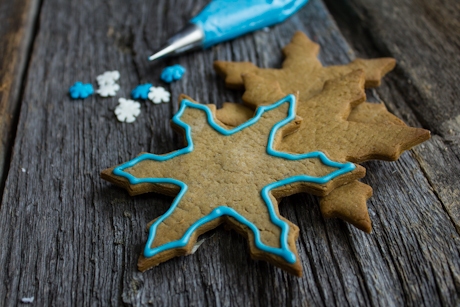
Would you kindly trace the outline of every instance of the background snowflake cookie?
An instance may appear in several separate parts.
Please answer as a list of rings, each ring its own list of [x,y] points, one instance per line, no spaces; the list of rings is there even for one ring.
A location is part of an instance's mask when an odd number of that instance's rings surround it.
[[[291,41],[282,51],[286,57],[281,69],[266,69],[258,67],[249,62],[227,62],[215,61],[214,66],[217,73],[225,78],[226,85],[231,88],[246,88],[243,98],[244,105],[226,103],[222,109],[217,111],[217,117],[223,122],[232,126],[240,125],[253,116],[250,111],[262,105],[271,104],[287,93],[299,91],[300,97],[298,115],[305,119],[302,123],[298,132],[288,136],[281,142],[279,150],[285,150],[300,153],[315,150],[325,151],[331,159],[342,162],[353,162],[357,163],[375,159],[395,161],[406,150],[430,138],[430,134],[427,130],[408,127],[399,119],[388,111],[383,103],[366,103],[364,87],[374,87],[380,85],[381,78],[395,66],[395,60],[391,58],[382,58],[366,60],[359,58],[348,64],[324,67],[318,59],[319,45],[313,42],[302,32],[296,32]],[[328,217],[339,217],[366,232],[370,232],[372,228],[368,214],[366,201],[372,194],[372,189],[368,186],[356,182],[330,192],[329,198],[320,200],[323,216]],[[321,142],[317,140],[331,140],[328,142]],[[322,123],[318,128],[316,122]]]
[[[359,69],[364,70],[366,88],[379,86],[383,76],[394,68],[396,59],[390,58],[364,59],[357,59],[345,65],[337,65],[324,67],[318,59],[319,45],[313,42],[303,32],[296,32],[288,45],[283,48],[285,59],[280,69],[260,68],[249,62],[237,62],[215,61],[214,68],[218,75],[224,78],[226,86],[233,89],[244,89],[243,74],[252,74],[270,82],[278,82],[281,89],[284,93],[291,93],[299,91],[301,99],[306,100],[321,92],[326,81],[335,79]],[[393,116],[384,109],[380,108],[378,113],[374,112],[378,109],[370,107],[353,109],[349,115],[353,116],[357,113],[356,120],[374,118],[383,122]],[[240,110],[248,107],[253,110],[259,105],[267,102],[252,100],[247,96],[243,96],[244,106],[238,105]],[[250,116],[245,118],[239,115],[237,125],[247,120]],[[222,119],[218,111],[218,118],[227,123],[228,114]],[[241,111],[240,114],[248,114],[248,111]],[[233,119],[228,124],[235,124]]]
[[[138,265],[141,272],[174,257],[190,254],[199,235],[223,223],[247,237],[251,258],[267,261],[293,274],[300,276],[302,272],[295,244],[298,234],[298,227],[278,213],[278,198],[301,192],[308,192],[323,196],[337,186],[364,176],[363,168],[350,163],[337,163],[327,158],[323,153],[315,152],[300,155],[278,152],[276,148],[282,137],[295,131],[302,120],[295,115],[296,99],[294,95],[289,95],[270,106],[259,107],[253,119],[243,125],[229,130],[215,118],[215,106],[200,104],[181,94],[179,112],[172,118],[172,125],[176,131],[182,131],[186,143],[182,149],[166,154],[158,155],[145,153],[126,163],[102,171],[101,177],[126,189],[132,195],[155,192],[175,197],[170,209],[163,215],[150,223],[149,238]]]
[[[357,122],[350,119],[351,110],[363,104],[366,98],[364,89],[365,77],[363,70],[357,70],[341,77],[325,82],[322,92],[304,100],[301,95],[298,102],[297,114],[304,119],[296,132],[288,135],[281,140],[277,149],[283,152],[292,152],[300,154],[315,151],[322,151],[332,160],[343,163],[350,162],[357,163],[374,159],[389,160],[395,160],[406,150],[430,138],[430,132],[424,129],[408,127],[395,117],[386,116],[387,120],[383,122],[375,121],[371,118]],[[320,201],[321,209],[324,217],[339,217],[366,232],[371,232],[371,223],[367,210],[366,200],[372,195],[372,189],[365,184],[351,183],[336,191],[332,191],[328,198]],[[250,100],[256,105],[270,105],[286,95],[282,90],[279,82],[268,80],[251,73],[242,76],[246,90],[242,99]],[[375,104],[378,108],[384,105]]]

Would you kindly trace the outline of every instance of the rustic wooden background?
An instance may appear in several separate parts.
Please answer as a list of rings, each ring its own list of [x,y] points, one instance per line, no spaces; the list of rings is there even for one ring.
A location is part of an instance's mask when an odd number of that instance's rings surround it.
[[[178,30],[208,2],[204,0],[79,0],[0,0],[0,166],[2,197],[0,212],[0,306],[21,305],[21,298],[34,297],[34,305],[68,306],[72,305],[201,306],[455,306],[460,304],[460,190],[460,110],[458,85],[460,81],[460,3],[456,0],[313,0],[283,24],[192,54],[151,64],[146,59],[161,43]],[[143,150],[161,154],[179,147],[179,139],[170,129],[169,120],[178,109],[176,99],[182,92],[205,104],[239,101],[242,93],[228,90],[212,70],[212,60],[248,60],[264,67],[278,67],[282,60],[281,49],[298,29],[321,45],[320,59],[325,65],[347,63],[356,56],[365,57],[393,56],[397,59],[397,68],[386,76],[381,87],[368,92],[370,101],[384,100],[391,111],[410,125],[432,130],[432,139],[406,153],[396,162],[371,162],[364,164],[369,172],[363,181],[374,188],[374,195],[368,202],[373,228],[372,235],[365,234],[339,220],[325,220],[321,217],[317,199],[308,195],[298,195],[285,199],[280,207],[282,214],[299,226],[301,231],[297,245],[304,272],[304,278],[294,277],[266,263],[251,260],[244,237],[220,228],[201,237],[206,240],[194,255],[173,259],[144,274],[136,270],[137,259],[147,238],[146,223],[167,211],[171,198],[153,194],[129,197],[126,192],[99,179],[100,170],[130,159]],[[157,105],[143,102],[141,115],[134,124],[119,123],[113,112],[119,97],[128,97],[134,86],[148,82],[165,86],[171,91],[173,103]],[[96,75],[115,68],[121,72],[120,89],[116,98],[92,97],[74,101],[69,98],[68,89],[76,80],[95,84]],[[184,79],[166,86],[159,79],[161,69],[170,64],[180,64],[188,69]]]

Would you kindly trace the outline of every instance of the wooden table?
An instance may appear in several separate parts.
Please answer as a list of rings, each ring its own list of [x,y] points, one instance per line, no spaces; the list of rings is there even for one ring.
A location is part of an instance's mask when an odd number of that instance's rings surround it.
[[[313,0],[284,23],[199,52],[151,64],[146,59],[148,55],[199,11],[208,1],[162,0],[101,1],[97,0],[1,0],[0,5],[0,109],[0,134],[2,138],[0,157],[2,199],[0,215],[0,306],[22,305],[21,299],[34,297],[34,305],[66,306],[75,305],[208,306],[362,306],[455,306],[460,304],[460,191],[460,94],[460,6],[457,0],[343,0]],[[142,151],[164,153],[180,147],[180,138],[170,130],[169,120],[178,110],[177,98],[182,92],[203,103],[221,104],[226,101],[240,101],[242,92],[229,91],[211,69],[213,60],[252,61],[261,67],[279,67],[282,60],[281,49],[298,29],[321,45],[320,59],[326,65],[347,63],[356,56],[368,58],[390,56],[397,59],[397,68],[385,77],[381,87],[367,92],[369,101],[383,100],[391,111],[410,125],[431,130],[432,139],[403,154],[397,162],[366,162],[367,175],[362,181],[374,187],[374,195],[368,202],[374,232],[366,234],[339,220],[326,220],[321,217],[317,198],[305,194],[289,197],[280,205],[281,214],[301,227],[297,245],[304,273],[302,278],[294,277],[266,263],[250,259],[245,238],[221,228],[202,236],[205,241],[194,255],[173,259],[145,273],[137,271],[137,259],[147,238],[146,224],[166,211],[171,202],[170,198],[153,194],[134,197],[98,178],[101,170],[130,159]],[[148,82],[163,86],[159,77],[162,68],[178,63],[188,69],[182,81],[166,86],[172,95],[173,103],[157,105],[142,103],[142,115],[132,125],[118,122],[113,112],[119,97],[127,97],[136,85]],[[106,70],[120,70],[120,90],[116,98],[104,98],[94,95],[84,100],[71,100],[67,91],[76,80],[96,85],[95,78]]]

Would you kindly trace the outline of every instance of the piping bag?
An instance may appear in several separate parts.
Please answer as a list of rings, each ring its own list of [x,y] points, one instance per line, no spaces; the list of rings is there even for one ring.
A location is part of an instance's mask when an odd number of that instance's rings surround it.
[[[168,40],[166,44],[158,51],[148,58],[151,60],[155,60],[160,58],[179,54],[188,51],[201,49],[205,49],[211,46],[263,28],[282,22],[306,4],[309,0],[213,0],[179,32]]]

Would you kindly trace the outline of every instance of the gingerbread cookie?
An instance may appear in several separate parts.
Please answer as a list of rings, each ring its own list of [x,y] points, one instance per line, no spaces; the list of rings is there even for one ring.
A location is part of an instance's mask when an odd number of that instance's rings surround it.
[[[225,102],[221,109],[216,109],[216,117],[223,123],[231,127],[235,127],[241,125],[249,119],[254,116],[254,110],[248,108],[242,105],[237,103]]]
[[[386,58],[368,60],[358,59],[346,65],[323,67],[317,58],[319,46],[311,41],[302,32],[297,32],[289,45],[284,48],[283,52],[286,58],[281,69],[262,69],[255,66],[251,63],[219,62],[214,62],[214,68],[226,81],[227,86],[231,88],[244,88],[242,73],[252,73],[268,81],[280,81],[279,85],[282,91],[287,93],[298,90],[302,100],[306,100],[320,91],[325,81],[331,78],[342,75],[358,67],[365,71],[365,87],[379,86],[381,77],[394,68],[395,63],[394,59]],[[404,126],[406,125],[395,116],[388,112],[384,105],[364,102],[354,106],[349,113],[347,121],[368,124],[372,123],[377,124]],[[328,198],[328,206],[332,207],[333,200],[337,201],[335,207],[345,212],[349,209],[343,204],[360,202],[359,208],[366,208],[366,200],[371,196],[371,188],[356,184],[352,184],[337,190],[332,191]],[[231,106],[224,103],[224,107],[217,112],[218,118],[222,118],[222,121],[232,125],[237,125],[250,118],[248,108],[242,105]],[[386,160],[395,160],[403,150],[411,147],[410,141],[405,140],[400,144],[395,145],[399,148],[396,152],[390,148],[394,145],[390,144],[380,143],[380,147],[384,148],[391,153],[382,157],[374,154],[372,158],[382,158]],[[244,95],[243,100],[246,105],[254,108],[260,104],[267,104],[267,101],[262,101],[258,95]],[[357,227],[367,232],[371,231],[370,221],[368,217],[359,223],[352,223]],[[352,199],[343,199],[353,195],[361,195]],[[429,138],[429,133],[425,132],[424,139]],[[237,112],[241,112],[238,116],[234,116]],[[323,204],[323,199],[320,199],[320,204]]]
[[[181,94],[181,108],[172,121],[173,128],[184,135],[186,146],[179,150],[163,155],[145,153],[126,163],[102,171],[101,177],[128,190],[131,195],[149,192],[157,192],[175,197],[171,209],[151,223],[148,242],[138,264],[141,271],[149,269],[173,257],[190,254],[198,236],[224,223],[248,238],[251,258],[268,261],[295,275],[301,276],[301,267],[295,244],[298,234],[298,227],[278,214],[278,199],[298,192],[307,192],[319,195],[327,195],[332,189],[362,177],[365,169],[351,163],[337,163],[330,160],[323,153],[317,152],[298,154],[277,151],[280,141],[299,127],[300,119],[295,115],[296,99],[294,95],[290,95],[269,106],[260,107],[253,118],[239,127],[229,130],[215,118],[215,106],[200,104]]]
[[[304,119],[295,133],[285,136],[276,149],[285,152],[303,153],[315,151],[320,151],[324,153],[331,159],[342,163],[351,162],[357,163],[374,159],[394,161],[400,156],[402,152],[430,138],[429,130],[408,127],[398,120],[391,120],[387,122],[376,121],[373,117],[363,119],[359,122],[349,120],[351,110],[362,104],[365,100],[364,81],[365,83],[364,71],[357,70],[338,78],[326,82],[322,92],[306,100],[300,96],[297,114]],[[323,213],[328,217],[334,216],[330,212],[335,211],[335,216],[342,217],[346,216],[346,212],[360,210],[344,219],[366,232],[370,232],[371,225],[366,206],[362,204],[371,196],[370,187],[362,185],[355,184],[344,187],[339,191],[334,191],[327,201],[327,210],[323,209],[325,201],[320,201]],[[253,101],[260,105],[269,105],[280,98],[285,96],[278,82],[266,80],[253,74],[243,75],[245,88],[244,99]],[[354,209],[347,206],[353,203],[351,199],[345,200],[339,197],[363,193],[360,197],[361,204]],[[334,209],[332,205],[334,200],[338,200]],[[378,111],[380,105],[376,105]]]
[[[372,227],[367,208],[367,200],[372,196],[373,192],[371,187],[358,181],[354,181],[352,182],[334,189],[330,194],[320,198],[320,208],[323,218],[339,218],[366,232],[370,232]]]
[[[385,74],[393,69],[395,65],[395,60],[391,58],[383,58],[366,60],[364,59],[357,59],[346,65],[339,65],[323,67],[317,57],[319,50],[319,45],[309,40],[307,36],[301,32],[296,32],[291,41],[283,50],[285,58],[281,69],[266,69],[260,68],[249,62],[232,62],[218,61],[214,62],[214,68],[217,73],[224,78],[227,87],[235,89],[244,89],[244,84],[241,75],[251,73],[269,81],[277,81],[283,92],[288,93],[299,91],[301,99],[305,100],[321,92],[325,82],[332,79],[342,76],[358,69],[364,70],[365,74],[365,87],[375,87],[380,85],[381,79]],[[384,110],[376,114],[375,109],[369,110],[369,108],[360,108],[351,112],[349,116],[354,116],[354,113],[358,113],[357,119],[370,117],[383,116],[380,121],[387,120],[386,114],[390,114]],[[221,117],[223,123],[239,125],[251,117],[249,116],[245,118],[239,115],[238,122],[233,121],[227,122],[228,115]],[[242,98],[245,105],[254,110],[258,105],[258,101],[253,101]],[[243,112],[244,107],[240,105],[239,109],[242,114],[251,114],[245,111]],[[228,113],[224,111],[218,112],[218,116]],[[368,111],[372,111],[369,115]]]

